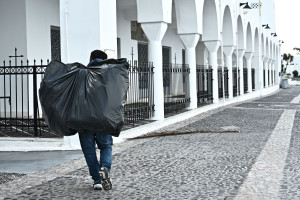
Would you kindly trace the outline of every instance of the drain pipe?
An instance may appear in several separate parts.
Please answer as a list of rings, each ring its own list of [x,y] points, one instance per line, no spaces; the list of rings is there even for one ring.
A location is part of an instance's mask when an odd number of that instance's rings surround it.
[[[65,13],[64,12],[65,16],[65,37],[66,41],[65,42],[66,44],[65,48],[66,46],[65,54],[66,58],[65,62],[67,63],[69,62],[68,55],[69,43],[69,39],[68,32],[69,34],[68,25],[69,7],[69,0],[66,0]]]

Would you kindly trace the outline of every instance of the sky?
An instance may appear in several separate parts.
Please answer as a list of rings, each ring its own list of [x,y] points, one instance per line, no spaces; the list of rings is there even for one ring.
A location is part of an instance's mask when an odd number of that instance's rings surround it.
[[[275,0],[276,30],[277,35],[278,39],[283,41],[285,42],[281,44],[281,53],[291,53],[292,55],[296,55],[296,51],[293,50],[294,47],[300,48],[300,14],[299,10],[300,6],[300,0]]]

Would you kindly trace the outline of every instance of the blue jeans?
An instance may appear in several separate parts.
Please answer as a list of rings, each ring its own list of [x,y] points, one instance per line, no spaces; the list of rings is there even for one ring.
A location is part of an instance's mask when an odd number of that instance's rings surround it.
[[[113,141],[112,136],[108,134],[98,133],[79,133],[79,137],[82,150],[88,166],[90,175],[91,175],[93,180],[96,181],[101,181],[101,177],[100,176],[99,171],[101,167],[106,167],[110,173],[112,158],[112,149]],[[100,151],[100,161],[99,163],[97,157],[96,153],[96,149],[95,145],[97,144],[98,148]]]

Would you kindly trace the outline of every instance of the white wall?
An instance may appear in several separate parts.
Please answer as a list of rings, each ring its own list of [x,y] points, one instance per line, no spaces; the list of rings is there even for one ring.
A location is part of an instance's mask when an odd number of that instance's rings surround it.
[[[204,43],[205,42],[199,41],[196,47],[196,64],[199,65],[208,65],[208,52],[206,47]]]
[[[18,55],[22,55],[25,57],[22,59],[26,60],[27,56],[26,47],[26,35],[25,4],[25,0],[0,0],[0,25],[1,29],[0,34],[0,66],[2,66],[5,59],[6,61],[6,67],[8,64],[9,56],[15,55],[15,48],[19,49],[18,50]],[[4,96],[11,97],[11,102],[15,102],[16,97],[14,89],[10,92],[10,85],[15,89],[15,76],[10,77],[6,76],[5,79],[2,75],[0,78],[0,96]],[[6,116],[10,116],[10,110],[15,111],[15,107],[20,105],[21,100],[19,99],[18,103],[9,104],[8,99],[0,99],[0,114],[3,118],[5,110],[4,105],[6,108]],[[16,59],[12,58],[12,65],[15,65],[15,60]],[[17,84],[20,92],[20,80]],[[18,58],[18,65],[20,65],[20,58]],[[12,116],[15,116],[15,113],[12,113]],[[4,86],[4,78],[5,80],[5,89]]]
[[[171,47],[171,52],[170,63],[175,64],[175,53],[176,55],[176,64],[182,64],[182,49],[185,49],[185,47],[177,33],[177,29],[175,28],[168,28],[166,32],[162,41],[162,45],[165,46]],[[172,78],[171,76],[172,82],[172,86],[171,84],[170,90],[171,94],[182,94],[183,92],[183,86],[182,77],[182,73],[172,73]]]
[[[185,47],[182,42],[178,34],[177,33],[177,29],[175,28],[168,28],[162,41],[162,45],[171,47],[171,63],[175,63],[174,57],[175,59],[175,53],[176,55],[176,63],[178,64],[182,64],[182,49],[185,49]]]
[[[43,59],[45,62],[47,59],[51,60],[51,34],[50,36],[51,25],[60,27],[59,8],[59,0],[26,0],[26,10],[27,32],[27,48],[28,58],[30,62],[33,62],[33,58],[38,60]]]
[[[299,71],[298,72],[300,76],[300,56],[295,56],[294,59],[293,63],[295,64],[293,65],[288,65],[286,70],[286,74],[290,73],[293,77],[293,71],[295,70]]]
[[[136,40],[132,40],[131,37],[131,21],[136,21],[137,19],[136,8],[132,8],[128,9],[118,9],[117,14],[117,37],[120,38],[121,42],[121,56],[122,58],[126,58],[130,61],[132,60],[131,49],[132,47],[133,49],[133,60],[138,60],[138,41]]]
[[[0,25],[5,28],[1,30],[1,35],[0,39],[1,43],[0,48],[0,60],[7,59],[9,55],[14,55],[14,48],[18,47],[18,55],[24,55],[23,61],[25,66],[27,58],[29,61],[29,65],[33,65],[33,60],[36,59],[39,66],[40,60],[43,59],[45,65],[47,59],[51,59],[51,48],[50,25],[59,26],[59,0],[12,0],[8,1],[0,0]],[[10,96],[12,104],[10,105],[6,102],[6,111],[12,111],[12,117],[17,115],[20,117],[22,113],[26,118],[29,114],[30,118],[33,113],[33,90],[32,75],[29,75],[29,81],[27,84],[27,76],[21,78],[21,75],[13,76],[10,79],[6,76],[6,82],[5,95],[3,87],[0,91],[0,96]],[[4,101],[8,100],[1,99],[1,104],[0,111],[3,115],[4,112]],[[0,85],[4,85],[4,77],[0,77]],[[41,80],[41,76],[38,76],[38,87]],[[9,90],[10,85],[12,89],[10,95]],[[18,60],[18,65],[20,65],[20,57]],[[23,106],[23,113],[20,111]],[[12,59],[12,64],[14,64],[14,59]],[[23,89],[23,98],[21,94]],[[26,87],[28,83],[29,88]],[[28,108],[28,101],[30,102]],[[18,113],[15,112],[17,108]]]
[[[24,55],[24,59],[27,57],[26,46],[26,31],[25,4],[25,0],[0,0],[0,25],[1,29],[0,34],[0,65],[2,66],[4,60],[8,61],[10,55],[14,55],[15,53],[14,49],[17,48],[18,50],[18,55]]]

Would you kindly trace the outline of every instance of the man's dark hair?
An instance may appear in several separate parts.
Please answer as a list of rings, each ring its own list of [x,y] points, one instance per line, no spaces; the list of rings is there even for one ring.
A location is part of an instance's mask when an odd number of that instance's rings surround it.
[[[90,57],[90,61],[95,60],[93,59],[99,58],[103,60],[107,59],[107,54],[104,52],[100,50],[94,50],[93,52],[92,50]]]

